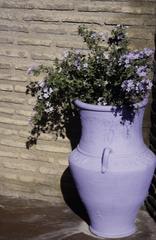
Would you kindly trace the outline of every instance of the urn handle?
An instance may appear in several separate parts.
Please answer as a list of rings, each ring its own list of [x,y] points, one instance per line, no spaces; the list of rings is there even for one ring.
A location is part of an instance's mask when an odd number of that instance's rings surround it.
[[[104,148],[102,156],[101,167],[101,173],[105,173],[107,171],[108,167],[108,162],[110,154],[112,151],[112,149],[108,147],[107,147],[105,148]]]

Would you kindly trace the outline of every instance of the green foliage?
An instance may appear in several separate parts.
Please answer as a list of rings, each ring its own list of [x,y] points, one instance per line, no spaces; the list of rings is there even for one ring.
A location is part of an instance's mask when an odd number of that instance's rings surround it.
[[[64,53],[64,58],[60,61],[56,58],[53,66],[48,67],[43,65],[33,66],[28,69],[28,73],[37,76],[44,72],[45,78],[38,82],[30,82],[27,86],[26,93],[36,97],[37,101],[34,107],[34,114],[31,120],[32,128],[30,137],[28,138],[27,145],[28,149],[32,145],[37,142],[37,139],[41,132],[48,132],[52,131],[57,134],[55,135],[65,137],[67,128],[70,124],[71,120],[78,116],[78,112],[73,105],[73,100],[78,99],[87,103],[103,105],[110,105],[118,107],[118,109],[125,108],[127,105],[134,113],[133,104],[142,100],[148,93],[150,89],[150,82],[147,77],[151,69],[151,55],[152,53],[150,49],[145,49],[142,51],[135,51],[131,52],[128,48],[128,41],[125,27],[119,25],[114,28],[109,37],[103,33],[98,33],[88,30],[85,26],[81,26],[77,29],[79,34],[87,45],[89,53],[85,54],[83,52],[71,50]]]

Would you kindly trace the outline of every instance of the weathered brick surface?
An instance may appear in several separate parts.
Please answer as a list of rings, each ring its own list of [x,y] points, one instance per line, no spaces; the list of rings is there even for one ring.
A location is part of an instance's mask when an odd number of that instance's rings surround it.
[[[125,0],[115,1],[94,0],[80,1],[72,0],[56,0],[52,1],[48,0],[30,0],[26,1],[12,0],[1,0],[0,3],[0,177],[1,183],[0,190],[0,194],[11,196],[23,197],[41,199],[60,203],[62,199],[60,188],[60,179],[68,164],[67,159],[68,154],[71,150],[68,139],[55,141],[55,136],[51,134],[41,135],[39,144],[28,151],[25,147],[25,142],[29,132],[28,122],[32,114],[32,109],[35,99],[25,95],[25,87],[27,83],[31,78],[27,76],[26,72],[28,67],[34,63],[44,63],[51,64],[56,57],[61,57],[64,50],[72,47],[76,49],[83,49],[85,50],[86,46],[77,34],[77,27],[84,22],[87,26],[99,31],[107,31],[108,33],[115,24],[125,24],[129,26],[128,31],[128,35],[131,41],[131,48],[153,47],[153,39],[156,23],[156,1],[145,0],[131,1]],[[144,138],[148,144],[148,131],[150,126],[149,119],[149,111],[146,111],[146,116],[144,122]]]

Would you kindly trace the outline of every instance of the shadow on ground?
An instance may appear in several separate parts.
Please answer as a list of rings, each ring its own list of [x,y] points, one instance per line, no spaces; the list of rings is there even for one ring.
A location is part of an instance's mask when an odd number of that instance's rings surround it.
[[[81,200],[78,192],[75,185],[72,175],[71,175],[69,167],[64,171],[64,172],[61,178],[61,189],[63,197],[65,202],[75,214],[76,214],[88,224],[90,223],[88,215],[84,205],[83,204]]]

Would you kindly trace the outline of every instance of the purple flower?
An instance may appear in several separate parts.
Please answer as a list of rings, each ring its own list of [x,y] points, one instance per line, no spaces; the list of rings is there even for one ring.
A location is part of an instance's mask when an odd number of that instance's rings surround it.
[[[144,87],[145,89],[150,90],[152,87],[152,82],[148,79],[143,79],[141,82],[141,83]]]
[[[124,63],[126,68],[128,68],[133,61],[136,60],[142,59],[144,57],[144,53],[143,51],[139,51],[135,50],[135,51],[130,52],[124,55],[120,58],[119,62],[120,66],[123,62]]]
[[[140,66],[142,67],[138,67],[136,72],[139,77],[146,77],[147,74],[146,69],[147,69],[146,66]]]
[[[133,79],[129,79],[124,81],[123,82],[121,86],[122,89],[128,92],[130,92],[130,91],[135,89],[134,79],[133,81]]]
[[[146,48],[145,47],[143,51],[144,53],[147,57],[151,56],[154,52],[154,50],[152,49]]]
[[[74,65],[77,69],[78,70],[80,70],[81,66],[80,68],[80,62],[77,60],[75,60]]]

